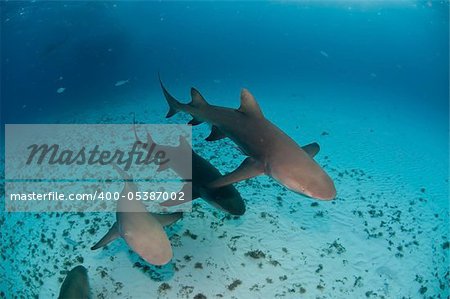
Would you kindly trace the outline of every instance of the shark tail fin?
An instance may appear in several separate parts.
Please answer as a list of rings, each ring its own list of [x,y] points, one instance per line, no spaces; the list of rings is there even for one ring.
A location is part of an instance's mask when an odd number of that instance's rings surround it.
[[[180,104],[167,90],[163,84],[159,74],[158,75],[160,84],[167,102],[168,102],[169,108],[169,110],[167,114],[166,113],[166,118],[169,118],[176,114],[178,111],[179,113],[179,104]]]
[[[93,246],[92,245],[91,250],[95,250],[97,249],[105,246],[114,240],[118,238],[119,238],[120,234],[119,235],[118,225],[116,221],[105,236]]]
[[[135,138],[135,142],[139,143],[138,144],[138,147],[141,148],[142,148],[144,144],[143,143],[140,139],[137,133],[136,122],[135,113],[133,113],[133,129]]]
[[[140,142],[140,140],[137,134],[136,125],[136,119],[134,111],[132,114],[133,116],[133,128],[135,139],[136,141]]]

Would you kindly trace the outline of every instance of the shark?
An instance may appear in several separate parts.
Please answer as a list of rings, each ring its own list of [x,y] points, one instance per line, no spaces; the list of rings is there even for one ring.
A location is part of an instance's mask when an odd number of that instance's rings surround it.
[[[134,193],[135,195],[138,190],[131,177],[124,171],[115,165],[113,165],[121,175],[125,181],[125,185],[120,195],[117,206],[116,221],[104,237],[90,248],[93,250],[103,247],[121,236],[125,240],[129,247],[148,263],[154,265],[166,265],[172,258],[173,254],[170,242],[162,226],[168,226],[179,220],[182,216],[181,212],[169,214],[157,214],[148,212],[146,208],[142,202],[137,200],[128,200],[128,193]]]
[[[139,138],[136,131],[135,119],[133,120],[135,137],[138,142],[144,146],[150,147],[153,143],[155,151],[163,151],[168,159],[168,163],[159,165],[158,171],[163,171],[169,168],[176,172],[183,179],[191,178],[191,173],[186,173],[189,168],[184,165],[183,160],[179,157],[188,151],[192,151],[192,183],[190,191],[192,195],[191,200],[201,198],[214,207],[225,212],[235,216],[240,216],[244,214],[246,209],[244,201],[237,189],[232,185],[228,185],[216,188],[207,187],[209,183],[223,176],[213,165],[195,152],[183,136],[180,137],[179,146],[168,146],[155,143],[149,132],[147,132],[147,142],[145,145]],[[171,200],[161,203],[161,205],[166,207],[178,205],[184,203],[183,201]]]
[[[240,95],[240,105],[238,109],[228,108],[209,104],[196,88],[191,88],[191,101],[185,104],[180,102],[170,94],[159,76],[159,81],[165,98],[169,106],[166,118],[170,118],[179,112],[189,113],[193,119],[188,123],[194,126],[205,122],[211,124],[211,132],[206,141],[215,141],[228,137],[234,142],[246,157],[240,165],[233,171],[210,182],[207,186],[211,188],[217,188],[228,185],[264,174],[270,176],[282,185],[295,192],[319,200],[333,200],[336,196],[336,189],[332,179],[313,158],[320,151],[320,146],[316,142],[303,146],[299,145],[290,137],[266,118],[254,96],[246,89],[242,89]]]
[[[87,270],[84,266],[80,265],[75,267],[69,271],[61,286],[59,295],[57,299],[71,299],[75,298],[84,299],[90,299],[91,297],[90,292],[90,288],[88,279]]]

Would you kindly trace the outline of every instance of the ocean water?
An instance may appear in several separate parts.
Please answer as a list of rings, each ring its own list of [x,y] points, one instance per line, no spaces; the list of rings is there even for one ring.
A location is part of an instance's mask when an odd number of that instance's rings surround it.
[[[191,118],[181,113],[166,120],[168,107],[158,81],[158,72],[171,94],[184,103],[189,102],[191,86],[196,87],[210,104],[237,109],[241,89],[246,88],[254,95],[265,116],[301,145],[318,142],[321,149],[315,159],[331,177],[338,193],[333,201],[320,201],[292,192],[267,176],[260,176],[234,184],[245,202],[246,210],[243,216],[232,216],[209,205],[204,200],[195,200],[192,211],[166,230],[173,248],[173,259],[160,268],[143,261],[121,238],[99,252],[90,250],[115,220],[115,213],[41,213],[9,212],[5,210],[5,185],[7,173],[2,172],[0,298],[57,298],[63,281],[72,268],[81,264],[87,269],[91,298],[449,298],[449,249],[449,3],[445,1],[226,1],[222,2],[134,1],[1,1],[1,94],[2,154],[5,149],[5,124],[132,124],[134,115],[138,123],[159,124],[187,123]],[[204,141],[211,128],[204,124],[192,128],[192,146],[197,153],[225,174],[237,168],[245,157],[229,138],[213,142]],[[1,164],[4,170],[5,158],[3,154]]]

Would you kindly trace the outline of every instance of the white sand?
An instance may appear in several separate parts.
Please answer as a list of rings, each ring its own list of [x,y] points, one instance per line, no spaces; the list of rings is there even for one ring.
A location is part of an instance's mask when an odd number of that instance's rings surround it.
[[[395,95],[373,95],[370,91],[356,90],[351,93],[331,87],[317,87],[306,91],[298,86],[282,86],[282,93],[270,86],[248,86],[259,100],[265,115],[301,144],[317,141],[322,146],[317,158],[335,180],[339,198],[332,202],[314,201],[288,191],[267,177],[259,177],[236,185],[247,203],[247,213],[238,219],[228,217],[199,200],[192,213],[168,230],[174,249],[173,263],[160,269],[149,267],[135,254],[131,253],[123,240],[116,241],[103,250],[93,251],[88,250],[108,229],[114,220],[114,214],[100,213],[81,215],[69,214],[1,214],[2,228],[2,272],[7,274],[0,282],[0,288],[9,299],[15,295],[22,297],[56,298],[65,272],[80,263],[88,268],[93,298],[191,298],[202,293],[208,298],[300,298],[399,298],[448,298],[448,249],[443,249],[444,242],[448,242],[448,131],[429,116],[434,113],[420,107],[403,105]],[[121,99],[122,104],[99,104],[77,116],[58,116],[59,121],[70,123],[72,119],[125,123],[131,123],[130,112],[136,112],[138,121],[163,124],[166,107],[160,91],[150,97],[145,99]],[[229,172],[244,159],[228,139],[208,144],[200,140],[209,134],[206,125],[194,128],[195,149],[223,172]],[[217,90],[227,90],[226,81],[218,85],[197,85],[201,91],[208,91],[213,99]],[[216,103],[238,107],[237,90]],[[179,122],[190,118],[178,116],[168,121]],[[185,88],[183,95],[187,98],[189,90]],[[140,262],[143,267],[134,267],[135,262]],[[389,104],[388,97],[395,103]]]

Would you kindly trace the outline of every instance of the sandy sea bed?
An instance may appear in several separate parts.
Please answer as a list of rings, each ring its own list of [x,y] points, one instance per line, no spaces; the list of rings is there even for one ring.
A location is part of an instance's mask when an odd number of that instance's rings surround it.
[[[116,241],[102,251],[89,251],[90,247],[106,232],[116,218],[112,213],[73,214],[65,213],[1,213],[2,233],[2,272],[10,275],[1,278],[0,289],[6,297],[38,298],[56,298],[65,272],[80,263],[88,269],[93,298],[206,298],[297,298],[301,295],[307,298],[447,298],[449,293],[448,186],[448,138],[447,128],[431,118],[432,109],[405,105],[407,101],[394,94],[375,94],[359,89],[349,91],[333,87],[305,88],[292,84],[279,91],[270,86],[248,85],[259,101],[265,115],[302,145],[316,141],[322,146],[317,158],[334,179],[338,192],[338,198],[331,202],[315,201],[290,192],[267,177],[260,177],[236,184],[247,204],[247,213],[241,217],[231,217],[211,207],[201,200],[196,201],[193,211],[168,230],[174,250],[173,262],[161,268],[150,267],[135,254],[131,253],[123,240]],[[167,108],[160,91],[144,95],[139,94],[112,100],[46,119],[47,123],[98,122],[131,123],[130,112],[135,112],[138,122],[163,123]],[[208,135],[208,126],[194,127],[194,149],[224,173],[233,170],[244,158],[229,139],[207,144],[203,139]],[[208,100],[217,104],[237,107],[239,90],[230,91],[226,82],[216,81],[198,86]],[[189,95],[188,85],[174,88],[174,95]],[[176,115],[169,123],[185,122],[190,118]]]

